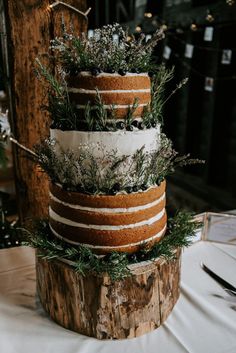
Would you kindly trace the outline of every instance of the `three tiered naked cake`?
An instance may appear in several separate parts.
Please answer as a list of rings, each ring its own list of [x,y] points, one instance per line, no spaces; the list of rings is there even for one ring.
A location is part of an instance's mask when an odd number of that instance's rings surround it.
[[[57,236],[73,244],[84,244],[97,252],[101,254],[113,251],[135,252],[142,246],[159,241],[164,234],[166,229],[165,194],[165,181],[158,186],[135,185],[136,175],[129,175],[129,183],[124,190],[120,190],[120,183],[115,183],[107,193],[90,195],[75,191],[67,191],[57,184],[51,184],[50,191],[50,226],[53,233]],[[119,175],[129,174],[132,162],[132,158],[141,148],[145,156],[156,153],[160,146],[160,125],[156,124],[148,129],[142,126],[142,111],[149,106],[151,98],[151,82],[147,73],[126,73],[125,77],[115,73],[101,73],[95,77],[90,72],[81,72],[74,78],[69,77],[68,90],[70,99],[83,116],[88,101],[96,105],[98,93],[105,109],[109,111],[112,105],[114,113],[113,122],[117,119],[116,126],[118,126],[117,131],[63,131],[59,129],[51,129],[50,135],[56,142],[56,150],[60,156],[61,151],[66,153],[73,152],[78,156],[85,151],[97,162],[98,167],[97,174],[103,175],[113,151],[116,151],[116,157],[124,159],[119,164]],[[139,102],[133,114],[131,125],[126,128],[124,120],[135,100]],[[78,175],[77,182],[80,186],[81,181]],[[120,127],[125,127],[121,131]]]
[[[194,234],[195,224],[190,216],[179,214],[167,224],[165,187],[165,179],[176,167],[195,162],[186,156],[179,157],[173,149],[171,142],[161,132],[163,106],[170,96],[163,98],[163,88],[174,72],[153,64],[152,50],[163,36],[162,32],[155,33],[150,41],[146,42],[144,37],[130,38],[120,25],[114,24],[95,30],[94,37],[77,36],[64,32],[62,36],[52,41],[51,49],[60,66],[55,79],[38,59],[38,73],[49,85],[49,111],[53,119],[50,130],[50,139],[37,146],[36,155],[41,166],[48,174],[51,180],[50,191],[49,222],[43,223],[29,243],[38,249],[40,255],[36,261],[38,295],[45,309],[56,322],[77,332],[102,339],[136,337],[161,325],[170,313],[179,296],[180,262],[180,247],[188,245],[188,236]],[[173,261],[167,262],[166,257]]]

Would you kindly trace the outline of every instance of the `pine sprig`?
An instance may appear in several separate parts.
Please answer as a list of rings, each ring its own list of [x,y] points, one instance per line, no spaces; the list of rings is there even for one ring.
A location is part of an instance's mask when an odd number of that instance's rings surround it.
[[[138,107],[138,100],[139,102],[138,98],[135,98],[133,104],[131,106],[129,105],[127,114],[124,120],[125,122],[125,124],[126,128],[131,126],[132,122],[134,118],[133,117],[135,111]]]
[[[178,248],[188,247],[192,242],[192,240],[195,235],[195,233],[202,225],[198,222],[193,220],[193,216],[191,213],[183,212],[177,212],[174,218],[169,218],[167,228],[168,230],[166,235],[160,242],[155,244],[151,250],[144,251],[150,259],[153,259],[161,256],[169,260],[170,259],[174,258],[175,254],[175,250]]]
[[[128,268],[128,260],[126,254],[111,253],[109,256],[101,258],[92,252],[88,247],[81,245],[76,247],[64,242],[63,241],[53,237],[48,224],[45,220],[38,223],[37,227],[34,233],[25,232],[25,240],[22,244],[38,249],[38,256],[49,261],[61,258],[72,261],[71,265],[76,269],[74,270],[84,276],[88,273],[95,273],[98,275],[105,272],[109,275],[112,280],[117,280],[130,275]]]
[[[70,260],[72,265],[77,272],[84,276],[88,273],[94,273],[99,276],[103,273],[107,273],[113,281],[121,280],[131,275],[131,270],[129,266],[134,263],[162,258],[169,260],[174,259],[176,250],[190,245],[197,229],[202,225],[193,219],[191,214],[184,212],[178,212],[175,217],[169,220],[167,232],[163,239],[158,243],[155,244],[152,248],[142,249],[135,254],[131,254],[115,252],[102,257],[95,254],[87,247],[82,245],[77,246],[73,246],[65,242],[54,237],[51,232],[48,224],[45,220],[38,223],[37,227],[33,233],[25,232],[25,240],[22,244],[30,246],[39,250],[38,254],[41,258],[49,260],[62,259]]]

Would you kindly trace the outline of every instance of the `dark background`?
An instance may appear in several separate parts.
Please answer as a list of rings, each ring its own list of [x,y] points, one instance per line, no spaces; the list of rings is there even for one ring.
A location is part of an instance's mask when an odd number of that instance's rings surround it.
[[[183,78],[188,77],[189,81],[183,88],[175,94],[166,106],[164,114],[164,132],[172,139],[175,149],[182,154],[190,153],[192,158],[205,159],[205,165],[198,165],[177,171],[168,181],[168,202],[173,209],[186,208],[196,212],[211,211],[224,211],[236,208],[236,91],[236,0],[142,0],[88,0],[88,7],[92,8],[89,17],[89,28],[92,29],[110,23],[118,22],[129,27],[131,33],[138,36],[137,26],[141,27],[141,31],[146,34],[151,34],[161,26],[166,25],[166,37],[158,46],[155,51],[155,56],[157,63],[164,61],[167,67],[175,66],[175,76],[166,91],[170,93]],[[231,63],[225,66],[221,63],[222,49],[232,49]],[[214,27],[213,41],[204,41],[204,33],[207,26]],[[207,76],[213,78],[213,92],[205,91],[205,80]],[[185,48],[187,43],[194,46],[192,58],[185,58]],[[162,58],[165,46],[171,47],[171,53],[169,59]],[[4,89],[0,69],[0,90]]]
[[[188,84],[175,95],[166,107],[165,116],[164,131],[173,141],[175,149],[182,154],[190,153],[193,158],[200,158],[206,161],[204,166],[189,167],[177,172],[170,180],[170,197],[177,208],[185,206],[196,211],[213,210],[217,211],[235,208],[236,202],[236,105],[235,101],[236,89],[236,3],[232,0],[221,0],[217,1],[207,0],[168,0],[164,1],[126,0],[122,1],[96,0],[89,0],[87,4],[93,8],[89,16],[89,28],[94,28],[108,23],[119,22],[129,27],[131,33],[138,33],[134,30],[138,25],[146,35],[154,32],[158,26],[167,25],[166,37],[155,53],[157,62],[165,61],[168,67],[175,66],[175,78],[167,89],[171,91],[185,76],[189,78]],[[232,49],[231,63],[225,66],[221,63],[222,49]],[[209,26],[214,28],[212,41],[204,41],[204,30]],[[193,57],[189,59],[184,56],[186,43],[194,45]],[[205,90],[205,77],[212,77],[214,81],[212,93]],[[163,59],[163,49],[167,44],[171,49],[171,54],[168,60]],[[145,13],[152,13],[152,18],[145,17]],[[191,24],[195,24],[195,30],[191,29]]]
[[[165,25],[165,38],[158,46],[155,51],[155,59],[158,64],[164,61],[167,67],[175,66],[175,77],[166,89],[169,94],[183,78],[188,77],[189,81],[169,102],[166,106],[164,114],[164,132],[172,139],[175,149],[182,154],[190,153],[192,158],[197,158],[206,160],[205,165],[190,167],[178,171],[172,176],[168,178],[167,203],[170,212],[184,208],[198,213],[206,211],[226,211],[236,208],[236,64],[236,0],[134,0],[88,0],[88,7],[92,8],[89,18],[89,28],[92,29],[110,23],[119,22],[123,25],[128,26],[132,34],[139,35],[138,26],[144,34],[151,34],[159,27]],[[0,229],[5,235],[0,238],[0,248],[14,246],[20,244],[16,230],[12,225],[17,218],[17,214],[14,187],[14,174],[11,180],[2,180],[0,175]],[[221,62],[223,49],[232,49],[232,56],[230,64],[224,66]],[[213,41],[204,41],[204,33],[207,26],[214,27]],[[4,77],[1,71],[3,64],[3,51],[0,50],[0,91],[4,91]],[[7,110],[9,102],[6,96],[0,94],[0,109]],[[185,58],[185,50],[186,44],[192,44],[194,48],[192,58]],[[210,76],[213,80],[213,88],[211,92],[205,90],[205,78]],[[166,46],[172,49],[169,59],[163,58],[163,53]],[[1,48],[5,47],[6,37],[0,30]]]

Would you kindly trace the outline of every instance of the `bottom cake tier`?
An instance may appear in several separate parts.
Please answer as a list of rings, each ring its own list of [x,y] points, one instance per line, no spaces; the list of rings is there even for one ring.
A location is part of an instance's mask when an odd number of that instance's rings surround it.
[[[36,256],[37,291],[42,305],[51,318],[60,325],[75,332],[100,339],[121,339],[138,337],[155,329],[162,325],[172,310],[179,297],[180,291],[179,286],[180,280],[181,250],[176,250],[174,259],[167,261],[160,258],[153,261],[148,261],[130,265],[131,276],[118,281],[112,282],[108,274],[89,274],[85,276],[76,273],[70,262],[62,259],[49,261]]]
[[[104,254],[115,251],[124,252],[136,252],[142,247],[147,246],[151,246],[162,239],[166,230],[167,218],[165,208],[166,199],[165,196],[165,181],[163,181],[160,186],[152,187],[147,190],[129,194],[120,193],[115,195],[91,195],[75,192],[65,191],[59,184],[51,184],[50,192],[49,222],[51,230],[55,236],[60,238],[69,243],[76,245],[81,244],[85,245],[98,254]]]

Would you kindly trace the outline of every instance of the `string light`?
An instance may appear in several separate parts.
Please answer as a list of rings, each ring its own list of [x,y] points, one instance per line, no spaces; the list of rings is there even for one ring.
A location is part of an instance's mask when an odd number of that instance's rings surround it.
[[[181,28],[177,28],[176,31],[176,33],[181,34],[185,33],[183,32],[185,31]]]
[[[197,27],[196,23],[194,22],[193,21],[190,27],[191,30],[193,31],[197,31],[198,28]]]
[[[163,24],[161,27],[161,28],[164,32],[167,31],[168,27],[166,24]]]
[[[207,11],[206,20],[209,22],[213,22],[214,21],[214,17],[209,9]]]
[[[141,26],[137,25],[139,26],[136,26],[135,31],[137,32],[141,32],[142,30]]]
[[[148,12],[146,13],[144,13],[144,17],[148,18],[152,18],[152,13]]]
[[[87,8],[89,9],[85,12],[83,12],[79,10],[73,6],[68,4],[61,1],[55,1],[55,2],[49,5],[50,10],[51,9],[59,5],[62,5],[80,14],[81,15],[88,21],[88,17],[87,16],[91,10],[91,8]]]
[[[226,3],[230,6],[234,5],[235,1],[236,0],[226,0]]]

